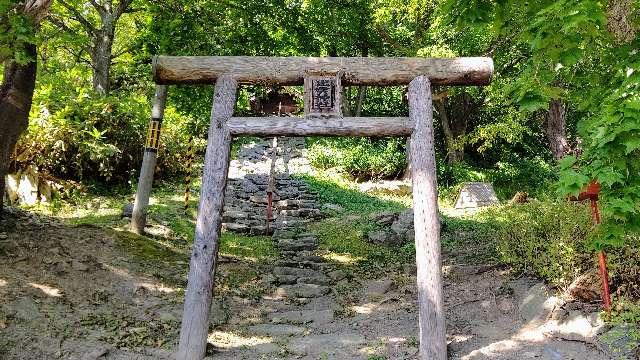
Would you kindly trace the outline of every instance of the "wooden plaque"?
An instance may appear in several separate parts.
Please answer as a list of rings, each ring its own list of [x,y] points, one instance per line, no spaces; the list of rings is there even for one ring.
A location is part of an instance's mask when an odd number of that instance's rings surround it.
[[[304,81],[304,101],[305,115],[310,116],[325,116],[338,117],[342,116],[341,109],[341,81],[342,71],[330,72],[320,72],[306,71]]]

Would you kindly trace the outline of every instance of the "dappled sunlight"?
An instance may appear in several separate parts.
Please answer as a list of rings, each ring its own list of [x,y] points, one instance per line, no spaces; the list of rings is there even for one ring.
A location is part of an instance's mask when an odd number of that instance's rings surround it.
[[[60,289],[52,287],[47,285],[34,283],[28,283],[28,285],[41,291],[45,294],[49,296],[56,297],[60,297],[62,296],[62,292]],[[0,281],[0,285],[2,285],[1,280]]]
[[[524,352],[527,347],[535,346],[528,351],[530,352],[536,352],[544,348],[544,344],[548,342],[553,341],[557,334],[564,334],[576,339],[584,339],[584,343],[589,343],[591,337],[597,334],[584,331],[592,329],[591,325],[585,323],[587,320],[582,317],[575,317],[564,321],[552,320],[542,323],[537,320],[533,320],[523,326],[514,334],[509,338],[496,341],[472,351],[460,359],[474,359],[480,356],[503,356],[507,353],[519,354]],[[460,339],[461,343],[467,339]]]
[[[243,336],[234,332],[214,331],[208,335],[208,342],[214,345],[216,348],[229,349],[253,346],[271,343],[274,341],[269,337]]]
[[[379,337],[376,341],[367,346],[362,348],[358,350],[359,353],[367,356],[375,358],[376,355],[388,353],[390,349],[397,348],[407,343],[407,339],[403,337]]]
[[[2,279],[0,279],[0,287],[4,287],[8,285],[8,282],[6,280]]]
[[[144,288],[145,289],[151,291],[155,291],[164,293],[169,294],[174,293],[180,290],[179,288],[171,287],[165,285],[161,283],[140,282],[136,282],[136,287]]]
[[[360,261],[361,261],[366,259],[364,257],[356,256],[346,253],[339,254],[337,253],[330,252],[325,254],[321,255],[325,259],[329,261],[338,262],[338,263],[351,265],[355,264]]]
[[[356,313],[361,314],[366,314],[364,315],[370,314],[374,312],[378,306],[378,304],[372,303],[366,303],[362,305],[355,305],[350,308]]]
[[[466,355],[460,358],[463,360],[468,360],[475,359],[479,356],[489,356],[491,357],[500,355],[500,353],[507,351],[515,350],[519,348],[519,342],[510,339],[508,340],[503,340],[496,342],[490,344],[479,349],[473,351]]]
[[[129,272],[127,269],[116,267],[109,264],[104,263],[102,264],[103,268],[104,268],[121,277],[123,277],[127,279],[132,279],[133,277]]]

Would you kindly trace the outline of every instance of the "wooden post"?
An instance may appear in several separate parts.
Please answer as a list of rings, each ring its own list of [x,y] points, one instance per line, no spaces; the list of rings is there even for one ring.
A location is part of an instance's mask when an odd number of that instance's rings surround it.
[[[436,172],[434,145],[432,99],[430,80],[424,76],[418,76],[409,83],[409,116],[414,125],[414,131],[410,140],[410,152],[413,195],[415,238],[419,311],[420,360],[447,360],[445,317],[443,306],[440,243],[440,227],[438,215]]]
[[[198,214],[184,306],[178,351],[176,356],[177,360],[201,360],[205,355],[209,324],[210,307],[213,289],[222,219],[223,203],[230,158],[231,136],[226,122],[233,114],[235,106],[237,83],[231,76],[223,75],[216,81],[204,167]]]
[[[167,91],[167,85],[156,85],[156,91],[153,103],[151,120],[149,126],[146,145],[142,164],[140,174],[132,216],[131,225],[131,230],[137,233],[143,233],[146,222],[147,211],[153,182],[153,178],[156,161],[160,135],[160,130],[164,113]]]

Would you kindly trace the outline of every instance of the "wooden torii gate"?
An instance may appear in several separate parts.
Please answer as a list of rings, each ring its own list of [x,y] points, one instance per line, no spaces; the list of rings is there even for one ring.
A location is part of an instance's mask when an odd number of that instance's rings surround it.
[[[493,61],[489,58],[315,58],[293,57],[187,57],[159,56],[153,60],[153,76],[157,85],[148,137],[132,219],[132,230],[142,232],[144,228],[166,95],[166,84],[215,84],[201,192],[178,350],[176,356],[177,360],[201,360],[205,355],[210,311],[222,219],[223,202],[229,163],[232,137],[242,135],[265,136],[305,136],[310,135],[333,136],[408,136],[412,178],[419,315],[419,359],[424,360],[446,360],[446,337],[441,274],[440,235],[438,214],[431,85],[484,85],[489,84],[493,70]],[[238,84],[279,85],[304,85],[305,116],[300,118],[262,117],[247,118],[233,117]],[[409,118],[343,117],[340,110],[342,84],[383,86],[408,84]]]

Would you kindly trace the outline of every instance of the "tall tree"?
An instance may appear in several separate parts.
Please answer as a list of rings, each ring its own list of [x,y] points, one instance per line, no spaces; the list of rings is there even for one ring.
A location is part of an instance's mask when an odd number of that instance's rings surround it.
[[[567,136],[566,109],[561,100],[557,99],[552,99],[549,104],[549,108],[546,114],[544,122],[544,129],[547,140],[548,140],[551,152],[555,160],[560,160],[571,152],[572,148],[569,143]]]
[[[117,4],[110,0],[90,0],[86,2],[82,0],[57,0],[54,10],[49,20],[55,27],[77,38],[79,32],[83,32],[86,43],[80,45],[80,53],[76,55],[79,59],[85,54],[89,56],[89,61],[92,71],[92,83],[94,91],[105,96],[111,90],[111,68],[113,60],[128,49],[116,54],[113,53],[117,24],[125,13],[133,12],[138,10],[131,7],[133,0],[120,0]]]
[[[37,50],[35,33],[41,20],[46,16],[50,5],[50,0],[29,0],[25,2],[20,2],[13,0],[0,0],[0,61],[4,66],[3,80],[0,89],[0,149],[0,216],[2,213],[5,188],[5,178],[10,156],[21,133],[26,129],[34,91],[37,69]]]

